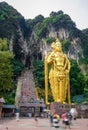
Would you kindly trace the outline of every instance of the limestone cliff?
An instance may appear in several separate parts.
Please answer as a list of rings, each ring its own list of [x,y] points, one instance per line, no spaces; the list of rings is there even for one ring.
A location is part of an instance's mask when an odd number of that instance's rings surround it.
[[[15,56],[16,59],[21,61],[25,66],[25,67],[29,67],[34,64],[33,63],[34,61],[39,59],[42,60],[44,59],[44,56],[47,51],[50,51],[50,45],[53,41],[54,39],[59,38],[61,41],[63,45],[63,50],[67,53],[68,57],[74,59],[79,63],[79,60],[88,56],[88,52],[85,53],[86,47],[87,46],[88,48],[88,42],[87,40],[85,45],[84,43],[86,42],[83,40],[83,35],[85,35],[85,31],[84,33],[80,30],[76,28],[76,25],[68,15],[63,13],[63,11],[53,12],[51,12],[50,16],[46,18],[40,15],[35,17],[36,18],[32,19],[25,20],[23,16],[15,9],[11,6],[9,5],[5,2],[1,2],[0,5],[0,38],[4,38],[5,37],[9,39],[9,50],[14,52]],[[85,37],[88,39],[88,36]]]

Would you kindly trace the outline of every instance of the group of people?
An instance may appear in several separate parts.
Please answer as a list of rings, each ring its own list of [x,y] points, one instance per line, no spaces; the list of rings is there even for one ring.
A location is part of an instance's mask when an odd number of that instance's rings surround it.
[[[70,127],[72,124],[72,119],[76,120],[75,119],[77,118],[73,118],[75,117],[69,112],[64,112],[64,113],[60,115],[56,114],[52,115],[54,114],[50,114],[50,119],[51,127],[59,128],[61,123],[62,123],[65,129],[66,129],[68,126],[69,130],[71,130],[71,127]]]
[[[72,117],[71,113],[68,113],[66,112],[61,115],[62,121],[65,126],[65,130],[68,126],[69,130],[71,130],[70,124],[71,126],[72,124]]]
[[[58,128],[59,126],[60,116],[58,115],[54,115],[50,114],[50,119],[51,127],[53,127]]]

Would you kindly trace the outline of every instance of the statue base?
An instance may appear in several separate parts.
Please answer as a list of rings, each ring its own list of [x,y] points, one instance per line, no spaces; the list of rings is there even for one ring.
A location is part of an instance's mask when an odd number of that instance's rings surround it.
[[[71,105],[69,104],[64,104],[57,102],[52,102],[50,105],[50,109],[52,114],[54,115],[55,114],[59,114],[60,115],[64,112],[69,112],[71,108]]]

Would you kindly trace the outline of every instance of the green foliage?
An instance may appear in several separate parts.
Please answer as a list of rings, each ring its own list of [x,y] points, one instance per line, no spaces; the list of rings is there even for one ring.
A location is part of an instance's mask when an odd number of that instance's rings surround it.
[[[6,40],[7,39],[3,39],[1,40],[0,38],[0,44],[1,48],[0,53],[0,92],[4,94],[2,95],[5,95],[7,91],[11,89],[13,86],[13,67],[11,63],[11,59],[14,57],[13,53],[7,50],[6,49],[7,45],[5,47],[5,44],[7,44]],[[4,51],[1,51],[2,50]]]
[[[7,51],[8,49],[8,40],[5,38],[1,39],[0,37],[0,51]]]
[[[75,24],[68,15],[64,14],[62,11],[58,11],[56,14],[56,12],[52,12],[50,15],[50,17],[44,18],[44,17],[40,15],[36,17],[34,18],[36,19],[33,19],[32,27],[36,26],[35,27],[35,30],[37,38],[38,39],[42,38],[46,38],[49,33],[51,29],[52,26],[57,32],[60,28],[62,28],[71,29],[69,30],[74,29],[75,30],[75,34],[77,29],[75,28]]]
[[[36,25],[36,28],[38,28],[41,24],[43,22],[44,18],[42,15],[39,15],[35,17],[35,19],[32,20],[32,19],[28,19],[28,20],[26,20],[26,24],[30,34],[33,29],[34,26]],[[37,24],[39,24],[37,25]],[[38,26],[38,25],[40,25]]]
[[[9,51],[8,50],[8,40],[5,38],[1,39],[0,40],[0,96],[3,96],[5,99],[6,103],[13,104],[14,102],[15,97],[15,93],[16,89],[13,87],[15,86],[14,79],[16,77],[19,75],[20,75],[21,71],[24,69],[24,65],[20,62],[15,60],[14,57],[13,53]]]
[[[63,50],[66,52],[68,52],[69,48],[70,43],[71,44],[69,39],[65,39],[64,41],[63,39]]]
[[[52,20],[50,20],[52,24],[55,28],[57,30],[62,27],[65,28],[66,28],[70,29],[75,27],[75,24],[68,15],[64,14],[61,10],[60,12],[55,13],[57,14],[51,15],[50,19]]]
[[[71,59],[71,66],[70,77],[71,89],[71,93],[72,95],[81,94],[84,92],[84,88],[85,80],[84,76],[81,71],[76,61]]]
[[[88,63],[88,57],[85,56],[84,58],[80,58],[79,61],[80,64],[84,64],[87,65]]]
[[[37,61],[35,61],[34,64],[34,69],[33,73],[35,78],[36,84],[36,86],[39,86],[40,88],[44,88],[45,84],[44,86],[44,65],[43,61],[39,60]]]
[[[38,39],[43,38],[47,36],[48,31],[47,26],[46,26],[42,24],[37,24],[36,29],[37,40]]]
[[[37,33],[38,37],[42,38],[45,37],[46,37],[47,27],[42,27]]]
[[[88,102],[88,93],[83,93],[85,94],[77,95],[73,96],[72,98],[72,102],[77,103],[75,104],[85,103],[83,102]]]
[[[48,44],[50,44],[56,40],[54,37],[46,37],[45,39]]]
[[[12,90],[8,92],[5,97],[5,103],[8,104],[14,104],[15,102],[15,96],[16,90],[14,93]]]
[[[9,54],[9,52],[0,52],[0,89],[4,91],[5,91],[12,87],[12,83],[13,71],[13,67],[10,61],[10,55],[12,59],[12,55]]]
[[[44,22],[43,20],[40,24],[40,22],[36,24],[35,29],[36,27],[35,31],[36,30],[37,41],[38,40],[41,38],[45,38],[47,35],[49,31],[47,27],[47,21],[46,23],[44,18]]]
[[[38,98],[43,98],[44,100],[45,96],[45,92],[44,88],[37,87],[38,94]]]
[[[80,69],[76,61],[71,59],[71,65],[70,78],[71,92],[71,96],[81,94],[85,93],[84,92],[85,82],[85,78],[83,74],[82,74]],[[43,61],[39,61],[41,60],[37,61],[34,63],[34,74],[36,82],[36,86],[41,87],[39,88],[44,88],[45,84],[44,86],[45,82],[43,81],[45,81],[44,74],[44,65]],[[53,100],[52,96],[53,95],[49,94],[49,99],[50,101]]]
[[[11,18],[20,18],[22,16],[14,9],[13,8],[13,7],[8,5],[6,2],[2,2],[0,5],[0,20],[5,20]]]
[[[84,95],[83,94],[81,95],[77,95],[73,96],[72,101],[72,102],[76,102],[74,103],[78,104],[84,101]]]
[[[32,19],[27,19],[29,20],[25,20],[26,25],[28,30],[28,34],[30,35],[33,29],[34,23]]]
[[[68,15],[63,13],[63,11],[53,12],[51,12],[50,17],[45,18],[41,15],[39,15],[32,20],[31,19],[27,20],[26,21],[26,25],[24,19],[21,15],[21,14],[17,12],[14,8],[8,5],[7,3],[4,2],[0,3],[0,37],[6,37],[9,39],[11,39],[13,35],[13,48],[15,55],[16,60],[12,57],[14,57],[12,53],[8,51],[8,45],[9,43],[7,39],[0,39],[0,90],[1,94],[5,92],[6,94],[8,90],[9,91],[10,87],[12,90],[13,82],[13,72],[15,76],[15,77],[20,75],[20,74],[24,68],[24,65],[20,62],[18,61],[20,60],[22,55],[21,50],[22,50],[20,41],[22,35],[26,41],[27,39],[25,38],[27,34],[30,40],[31,33],[34,31],[35,34],[33,35],[32,39],[35,38],[34,40],[41,40],[43,37],[46,41],[46,42],[50,44],[51,43],[55,40],[54,39],[53,37],[49,37],[49,34],[52,29],[56,30],[56,33],[60,32],[59,31],[59,29],[63,28],[69,32],[67,33],[70,33],[69,39],[64,39],[63,42],[64,51],[67,52],[69,48],[70,42],[70,40],[74,38],[75,37],[79,37],[81,41],[81,44],[80,44],[83,50],[83,54],[84,58],[82,58],[80,52],[79,54],[80,60],[78,61],[82,64],[88,64],[88,29],[86,29],[81,32],[81,31],[77,29],[75,24]],[[77,64],[76,61],[72,60],[71,61],[71,71],[70,75],[71,87],[71,95],[80,94],[84,92],[84,89],[87,93],[88,91],[88,75],[83,76],[80,69]],[[42,88],[43,87],[44,89],[44,63],[41,61],[35,61],[34,67],[35,65],[34,73],[36,81],[36,85],[37,85]],[[21,36],[18,30],[19,30],[19,28],[22,33],[22,34]],[[51,95],[50,98],[51,100]]]
[[[79,37],[80,37],[81,33],[81,31],[76,28],[72,28],[70,31],[70,38]]]
[[[37,15],[39,16],[36,16],[34,20],[33,20],[35,24],[39,23],[40,22],[41,23],[44,19],[45,18],[41,15]]]
[[[7,3],[3,2],[1,3],[0,4],[0,37],[3,37],[1,38],[5,37],[9,38],[7,39],[12,38],[10,37],[14,34],[20,33],[18,31],[17,33],[18,27],[19,26],[25,38],[26,35],[27,37],[28,32],[27,34],[27,29],[24,18],[23,17],[20,13],[16,12],[18,11],[16,10],[11,6],[10,7]]]
[[[58,15],[62,14],[63,16],[63,11],[61,10],[57,12],[52,11],[50,14],[50,17],[55,16],[58,14]]]
[[[14,97],[10,97],[9,99],[9,96],[12,92],[11,91],[14,85],[13,78],[13,74],[14,76],[13,71],[13,65],[11,64],[11,60],[13,57],[14,56],[13,53],[9,52],[8,49],[8,44],[7,46],[8,43],[6,38],[4,39],[0,39],[0,96],[3,96],[5,99],[6,103],[14,103]]]
[[[23,62],[22,64],[21,62],[16,60],[17,59],[12,59],[12,62],[14,71],[14,75],[15,77],[19,76],[24,68]]]
[[[85,63],[87,63],[88,65],[88,32],[87,31],[88,29],[87,29],[83,31],[80,38],[81,38],[81,44],[83,51],[84,55],[84,59]]]
[[[85,89],[84,87],[85,94],[87,92],[88,94],[88,72],[87,70],[85,77]]]

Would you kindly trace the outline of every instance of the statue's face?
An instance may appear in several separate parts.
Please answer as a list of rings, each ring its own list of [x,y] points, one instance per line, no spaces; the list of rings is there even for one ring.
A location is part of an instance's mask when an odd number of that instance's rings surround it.
[[[58,41],[54,42],[51,44],[52,49],[57,52],[61,52],[62,51],[62,47],[60,42]]]
[[[61,46],[60,45],[56,45],[55,49],[56,51],[61,52],[62,50]]]

